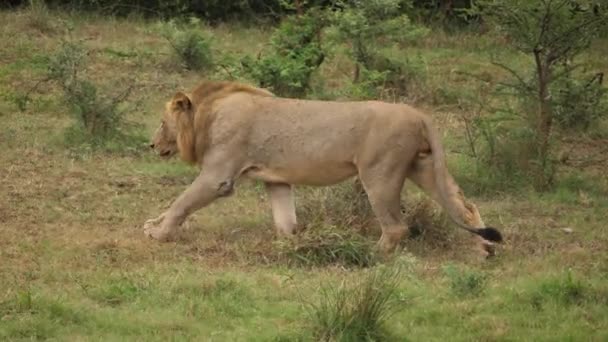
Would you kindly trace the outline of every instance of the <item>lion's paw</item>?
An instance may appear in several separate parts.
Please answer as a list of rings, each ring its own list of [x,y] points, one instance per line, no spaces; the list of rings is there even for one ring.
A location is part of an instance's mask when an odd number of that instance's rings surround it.
[[[496,252],[497,246],[496,244],[490,241],[486,240],[479,236],[474,236],[472,242],[471,247],[473,251],[474,258],[481,260],[485,260],[496,256]]]
[[[483,249],[489,254],[486,256],[490,257],[496,255],[496,246],[494,243],[487,241],[487,242],[483,244]]]
[[[144,234],[148,237],[162,242],[166,242],[171,240],[171,236],[170,231],[161,225],[163,218],[162,214],[160,217],[153,219],[147,220],[144,224]]]
[[[483,256],[487,258],[492,257],[496,255],[496,245],[493,243],[489,241],[485,240],[483,240],[479,246]]]

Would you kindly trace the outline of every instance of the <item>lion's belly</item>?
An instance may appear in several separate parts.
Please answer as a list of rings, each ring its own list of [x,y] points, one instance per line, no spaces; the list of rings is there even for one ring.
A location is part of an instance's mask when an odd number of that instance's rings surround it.
[[[357,171],[355,166],[351,163],[328,163],[330,164],[318,165],[312,164],[284,166],[265,166],[259,165],[253,166],[245,170],[244,175],[250,178],[269,182],[321,186],[336,184],[355,175]]]
[[[344,125],[334,129],[329,128],[337,125],[324,126],[320,124],[283,122],[284,118],[275,121],[275,127],[270,134],[259,127],[251,133],[248,148],[249,165],[255,165],[247,176],[269,182],[282,182],[292,184],[315,185],[328,185],[340,182],[356,174],[357,170],[354,163],[355,154],[361,139],[357,139],[357,134],[353,134],[354,125]]]

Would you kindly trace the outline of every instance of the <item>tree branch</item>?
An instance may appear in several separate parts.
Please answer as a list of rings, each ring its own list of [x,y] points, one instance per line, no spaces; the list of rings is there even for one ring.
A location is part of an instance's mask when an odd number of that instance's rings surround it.
[[[500,67],[508,72],[520,82],[523,88],[529,91],[533,91],[535,89],[529,85],[516,71],[502,63],[494,61],[490,62],[496,66]]]
[[[601,23],[605,20],[608,20],[608,16],[603,15],[591,20],[586,21],[559,35],[552,40],[548,42],[547,46],[552,46],[556,45],[559,41],[566,41],[570,40],[571,36],[579,33],[579,31],[589,26],[594,24]]]
[[[545,8],[543,14],[543,16],[541,20],[541,29],[537,38],[536,47],[537,48],[541,50],[544,48],[541,46],[543,39],[544,36],[547,31],[551,17],[551,6],[552,0],[547,1],[543,0],[543,4]]]

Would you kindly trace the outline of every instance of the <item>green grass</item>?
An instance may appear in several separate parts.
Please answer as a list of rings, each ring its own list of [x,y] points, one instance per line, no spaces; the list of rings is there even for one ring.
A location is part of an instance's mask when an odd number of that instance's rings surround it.
[[[406,301],[400,295],[397,288],[400,280],[400,272],[391,270],[383,269],[366,275],[360,280],[348,285],[342,284],[338,287],[321,287],[319,303],[311,304],[310,313],[312,324],[313,336],[318,340],[360,341],[365,340],[387,340],[392,338],[385,328],[386,323],[399,311],[405,309]]]
[[[105,87],[113,87],[129,75],[139,86],[132,96],[142,105],[128,117],[142,124],[150,134],[158,124],[164,102],[176,91],[191,88],[202,76],[169,66],[170,46],[152,31],[153,22],[47,12],[54,29],[51,34],[41,34],[38,25],[31,26],[27,12],[0,12],[0,38],[4,43],[0,48],[0,148],[0,340],[13,341],[39,339],[109,341],[137,340],[274,341],[311,341],[322,335],[337,340],[360,340],[361,333],[323,335],[319,326],[340,331],[381,321],[377,328],[366,328],[370,339],[404,341],[466,341],[477,340],[526,341],[600,341],[608,339],[608,255],[606,162],[601,159],[606,134],[569,137],[558,146],[569,151],[572,158],[561,169],[554,191],[539,195],[524,187],[516,191],[476,192],[485,180],[473,177],[471,160],[461,153],[466,150],[457,99],[476,85],[453,70],[477,70],[498,78],[487,61],[488,55],[505,49],[498,39],[462,33],[452,36],[436,32],[409,48],[426,61],[425,87],[413,100],[432,113],[445,137],[450,167],[467,194],[478,205],[486,224],[501,228],[506,240],[493,260],[479,262],[470,250],[470,237],[450,224],[438,207],[408,185],[403,198],[406,220],[420,226],[419,234],[405,242],[395,258],[377,258],[372,249],[380,233],[366,203],[353,196],[350,184],[327,188],[297,188],[298,219],[308,229],[293,241],[278,241],[275,237],[268,199],[259,183],[239,182],[235,196],[219,201],[194,214],[181,240],[161,245],[144,237],[142,227],[144,221],[157,215],[189,185],[199,171],[178,161],[163,161],[144,149],[119,153],[66,149],[63,137],[72,122],[54,87],[40,87],[22,113],[13,99],[31,88],[44,73],[44,58],[57,46],[62,35],[58,18],[74,24],[73,34],[92,49],[90,77]],[[215,56],[255,54],[265,45],[268,29],[224,24],[212,29]],[[328,58],[313,83],[327,87],[317,95],[338,94],[350,79],[352,71],[345,55]],[[401,272],[387,283],[364,282],[370,274],[400,268]],[[388,300],[392,315],[383,321],[369,314]],[[595,51],[585,57],[596,67],[608,66]],[[209,78],[226,78],[226,71],[216,70]],[[502,52],[519,64],[527,62],[519,56]],[[339,315],[340,299],[348,309]]]
[[[477,296],[482,294],[485,289],[486,280],[486,276],[481,272],[473,270],[460,269],[452,265],[448,265],[444,268],[444,272],[449,281],[449,287],[456,296]]]

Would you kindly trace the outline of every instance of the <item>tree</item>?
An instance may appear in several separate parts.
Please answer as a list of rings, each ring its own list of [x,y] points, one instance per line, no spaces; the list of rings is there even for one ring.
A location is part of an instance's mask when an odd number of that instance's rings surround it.
[[[495,64],[509,72],[515,81],[512,86],[525,96],[534,99],[536,109],[530,112],[535,136],[534,142],[538,159],[541,167],[538,171],[535,184],[537,188],[544,188],[549,185],[551,177],[546,172],[550,158],[550,140],[554,115],[553,106],[555,101],[550,91],[552,83],[567,75],[562,66],[572,65],[579,54],[589,47],[590,43],[604,31],[608,25],[608,8],[599,0],[478,0],[469,13],[480,14],[484,20],[492,24],[509,38],[508,40],[514,48],[533,57],[533,68],[525,70],[516,70],[504,64]]]

